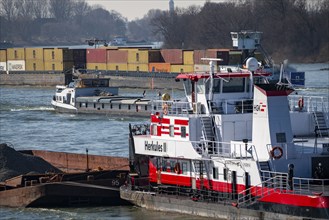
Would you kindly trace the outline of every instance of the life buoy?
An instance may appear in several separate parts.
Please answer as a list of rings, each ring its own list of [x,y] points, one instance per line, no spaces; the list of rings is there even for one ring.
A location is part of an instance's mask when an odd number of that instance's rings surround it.
[[[162,108],[163,112],[163,114],[167,115],[168,113],[168,105],[166,104],[164,104]]]
[[[275,148],[274,146],[270,152],[271,157],[275,159],[280,159],[283,155],[283,151],[281,147],[277,146],[275,146]],[[274,152],[278,151],[279,153],[277,154]]]
[[[304,100],[302,96],[298,101],[298,104],[299,110],[302,110],[304,106]]]
[[[178,162],[175,164],[174,171],[176,174],[180,174],[180,164]]]

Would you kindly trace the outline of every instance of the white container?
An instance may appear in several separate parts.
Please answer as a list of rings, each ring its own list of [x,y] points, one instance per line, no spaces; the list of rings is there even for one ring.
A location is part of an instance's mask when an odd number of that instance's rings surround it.
[[[23,60],[8,60],[7,62],[7,66],[9,71],[25,71],[25,61]]]
[[[7,63],[5,62],[0,62],[0,71],[7,71]]]

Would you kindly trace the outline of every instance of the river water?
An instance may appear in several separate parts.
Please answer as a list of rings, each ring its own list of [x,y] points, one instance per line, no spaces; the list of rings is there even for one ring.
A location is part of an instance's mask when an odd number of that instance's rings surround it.
[[[41,149],[55,151],[78,153],[85,153],[87,147],[90,154],[119,156],[128,157],[128,127],[129,123],[137,123],[146,122],[147,119],[128,117],[112,117],[108,115],[94,115],[60,114],[55,112],[51,107],[50,103],[55,90],[53,87],[36,87],[24,86],[20,87],[4,86],[0,86],[0,143],[10,143],[16,149]],[[136,220],[141,219],[145,220],[158,219],[200,219],[202,218],[170,213],[154,212],[135,207],[105,207],[83,208],[60,208],[50,209],[30,208],[26,209],[22,208],[6,208],[2,207],[0,210],[0,219],[105,219]],[[329,96],[329,64],[294,64],[297,71],[306,71],[306,89],[298,89],[297,92],[302,95],[316,95]],[[126,95],[131,95],[142,94],[144,90],[138,89],[121,89],[120,93]],[[169,93],[174,98],[179,98],[183,96],[183,92],[178,90],[170,91],[160,91]],[[157,98],[158,91],[150,89],[146,91],[146,97],[151,98]]]

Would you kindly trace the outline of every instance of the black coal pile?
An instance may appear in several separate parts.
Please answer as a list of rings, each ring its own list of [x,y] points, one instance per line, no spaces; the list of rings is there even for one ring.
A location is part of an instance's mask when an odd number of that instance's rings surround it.
[[[41,158],[36,156],[23,154],[18,152],[3,142],[0,146],[0,182],[11,178],[19,175],[31,173],[38,174],[43,174],[47,172],[51,172],[60,173],[61,171],[46,161]]]

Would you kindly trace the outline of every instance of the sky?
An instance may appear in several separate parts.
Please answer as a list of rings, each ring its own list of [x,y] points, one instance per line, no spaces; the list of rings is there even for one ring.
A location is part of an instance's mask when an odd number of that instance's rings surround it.
[[[129,21],[142,18],[151,9],[169,10],[169,0],[85,0],[90,5],[101,5],[105,9],[109,11],[114,10],[118,12]],[[182,8],[186,8],[192,5],[203,6],[206,0],[174,0],[175,9],[177,7]],[[224,0],[211,0],[211,2],[220,2]]]

